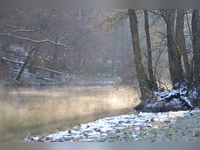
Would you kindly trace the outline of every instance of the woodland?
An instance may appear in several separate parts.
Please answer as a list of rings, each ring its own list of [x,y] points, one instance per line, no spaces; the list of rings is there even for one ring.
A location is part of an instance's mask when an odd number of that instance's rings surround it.
[[[155,112],[175,110],[190,110],[199,106],[200,80],[200,30],[199,9],[160,9],[152,10],[142,9],[138,10],[134,9],[63,9],[26,9],[8,9],[0,11],[0,43],[1,49],[0,54],[2,69],[0,73],[2,85],[8,85],[11,81],[15,84],[25,84],[32,79],[40,78],[46,82],[53,82],[68,83],[73,76],[80,77],[97,77],[108,78],[121,77],[121,82],[116,84],[125,84],[139,89],[141,101],[139,105],[134,108],[138,111],[151,111]],[[40,81],[40,85],[45,84]]]

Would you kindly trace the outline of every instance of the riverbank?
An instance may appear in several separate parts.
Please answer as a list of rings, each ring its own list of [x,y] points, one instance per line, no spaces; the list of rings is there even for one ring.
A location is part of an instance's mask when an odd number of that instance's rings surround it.
[[[57,132],[57,133],[45,136],[32,136],[28,135],[22,142],[63,142],[67,141],[72,142],[80,142],[84,141],[99,142],[114,142],[118,141],[131,142],[166,142],[170,141],[175,142],[196,142],[200,140],[200,110],[195,110],[191,111],[180,111],[176,112],[154,113],[144,113],[124,115],[112,117],[103,118],[96,121],[85,124],[80,124],[72,128],[62,132]]]
[[[53,79],[42,77],[37,77],[37,75],[32,76],[34,75],[23,78],[19,81],[12,79],[10,79],[14,76],[7,78],[9,77],[5,77],[1,80],[0,81],[0,86],[9,87],[13,87],[17,86],[22,87],[35,87],[54,86],[103,86],[114,85],[119,86],[120,81],[121,83],[121,78],[119,77],[109,78],[111,77],[95,76],[78,76],[74,75],[67,77],[63,78],[62,80],[60,79]]]
[[[11,87],[18,87],[16,86],[23,87],[35,87],[54,86],[100,86],[115,85],[121,82],[121,78],[116,76],[112,78],[111,78],[109,74],[105,74],[99,75],[98,74],[94,75],[85,75],[81,74],[77,75],[73,74],[69,74],[65,76],[63,75],[56,76],[55,78],[51,78],[49,74],[44,72],[36,73],[31,73],[26,70],[22,75],[20,81],[15,80],[18,74],[19,73],[14,71],[9,70],[5,63],[4,64],[1,60],[0,63],[1,68],[0,73],[0,86]]]

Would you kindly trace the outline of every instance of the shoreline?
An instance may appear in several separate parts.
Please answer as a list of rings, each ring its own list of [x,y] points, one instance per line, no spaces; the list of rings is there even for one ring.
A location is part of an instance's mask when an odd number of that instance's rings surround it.
[[[71,81],[45,81],[41,79],[31,78],[21,79],[23,80],[19,81],[14,80],[7,82],[9,81],[2,82],[1,81],[0,86],[5,87],[51,87],[55,86],[59,87],[68,86],[86,86],[84,87],[93,86],[107,86],[118,85],[121,81],[122,80],[118,77],[112,79],[112,78],[105,77],[107,78],[101,77],[94,77],[96,76],[86,77],[83,76],[79,77],[73,77],[69,80]]]
[[[22,141],[25,142],[85,142],[115,142],[119,141],[126,142],[167,142],[171,141],[175,142],[179,141],[180,142],[195,142],[200,140],[200,134],[197,127],[200,127],[200,122],[198,121],[200,118],[200,110],[195,110],[191,111],[179,111],[175,112],[155,113],[144,113],[124,115],[103,118],[86,124],[80,124],[70,129],[45,136],[28,136]]]

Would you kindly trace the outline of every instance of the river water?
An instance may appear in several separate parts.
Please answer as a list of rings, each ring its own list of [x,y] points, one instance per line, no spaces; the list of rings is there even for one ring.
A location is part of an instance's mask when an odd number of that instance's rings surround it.
[[[138,97],[132,92],[128,89],[124,87],[120,87],[117,92],[112,86],[106,86],[102,87],[98,86],[92,87],[66,87],[58,88],[54,87],[43,89],[45,88],[0,88],[0,142],[15,142],[22,141],[26,135],[46,135],[54,133],[58,131],[63,131],[79,124],[94,121],[101,118],[129,113],[136,104],[139,103]]]

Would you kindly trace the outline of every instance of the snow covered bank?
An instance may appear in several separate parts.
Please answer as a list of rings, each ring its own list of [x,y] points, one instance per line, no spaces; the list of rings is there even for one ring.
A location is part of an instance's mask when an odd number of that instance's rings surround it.
[[[71,141],[69,142],[78,141],[134,141],[142,141],[143,137],[150,135],[153,136],[157,135],[156,132],[159,132],[161,130],[167,130],[176,123],[176,120],[179,116],[183,119],[187,117],[194,117],[199,116],[200,110],[195,110],[191,111],[180,111],[176,112],[154,113],[142,113],[109,117],[98,120],[97,121],[85,124],[80,124],[66,131],[60,132],[53,134],[45,136],[27,136],[22,142],[58,142]],[[196,131],[193,137],[198,136]],[[153,130],[154,133],[148,132]],[[163,136],[162,139],[166,139]],[[190,128],[188,124],[188,128]],[[159,139],[155,139],[155,141],[157,140]],[[200,128],[200,123],[199,126]]]

